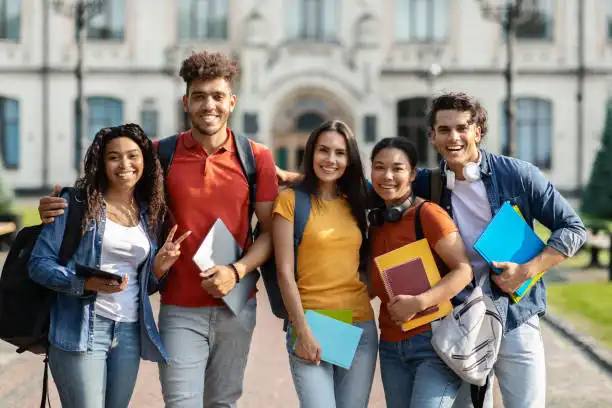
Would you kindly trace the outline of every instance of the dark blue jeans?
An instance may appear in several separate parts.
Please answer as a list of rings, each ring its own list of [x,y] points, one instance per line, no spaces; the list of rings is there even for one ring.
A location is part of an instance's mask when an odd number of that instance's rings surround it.
[[[379,350],[381,373],[387,406],[389,408],[451,408],[461,384],[460,378],[440,359],[431,345],[431,330],[400,342],[390,342],[380,341]]]

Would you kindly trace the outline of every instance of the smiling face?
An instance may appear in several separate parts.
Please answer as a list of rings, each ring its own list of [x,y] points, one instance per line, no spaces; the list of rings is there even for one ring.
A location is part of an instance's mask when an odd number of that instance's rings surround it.
[[[479,150],[478,146],[481,139],[481,129],[473,123],[470,111],[446,110],[441,110],[436,113],[436,121],[431,136],[432,141],[437,150],[445,159],[458,178],[462,178],[462,167],[469,162],[477,162],[479,157]]]
[[[387,206],[401,204],[408,198],[411,193],[411,183],[415,180],[416,173],[410,164],[409,157],[403,150],[392,147],[388,147],[379,151],[373,159],[371,175],[372,183],[375,191],[385,202]]]
[[[314,148],[313,163],[314,172],[320,183],[336,183],[343,175],[348,165],[348,158],[347,143],[345,137],[336,131],[330,130],[321,133],[318,137]]]
[[[212,136],[225,131],[228,119],[236,104],[236,97],[233,93],[229,83],[225,78],[217,78],[216,79],[208,80],[197,79],[192,81],[190,85],[188,95],[183,97],[183,101],[185,112],[187,112],[191,121],[192,127],[199,135],[206,136]]]
[[[119,137],[113,139],[106,144],[104,152],[104,157],[105,171],[109,188],[118,189],[133,189],[136,185],[142,176],[144,167],[144,161],[142,152],[138,144],[128,137]]]

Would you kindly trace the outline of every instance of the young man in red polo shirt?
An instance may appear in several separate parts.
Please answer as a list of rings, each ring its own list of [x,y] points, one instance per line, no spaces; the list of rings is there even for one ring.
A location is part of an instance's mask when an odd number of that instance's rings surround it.
[[[192,55],[183,62],[180,73],[186,84],[186,93],[183,99],[184,108],[191,121],[191,129],[179,135],[175,152],[165,181],[171,222],[179,227],[177,235],[187,231],[192,231],[182,244],[180,257],[164,277],[159,324],[163,344],[169,357],[167,364],[160,364],[160,378],[166,408],[203,407],[210,408],[235,407],[242,393],[244,373],[256,318],[256,302],[254,294],[237,317],[226,307],[220,298],[231,291],[237,281],[260,266],[271,254],[270,222],[274,201],[278,193],[277,178],[272,153],[264,146],[250,141],[255,158],[257,174],[257,190],[255,213],[261,225],[261,233],[242,258],[231,265],[216,266],[202,273],[192,259],[198,248],[217,219],[221,219],[240,245],[246,241],[249,226],[248,211],[249,187],[240,165],[234,140],[226,123],[236,104],[236,96],[232,90],[232,82],[237,73],[236,63],[220,53],[203,52]],[[51,222],[58,209],[57,198],[47,197],[41,200],[39,209],[42,220]],[[155,271],[157,276],[162,276],[167,271]]]

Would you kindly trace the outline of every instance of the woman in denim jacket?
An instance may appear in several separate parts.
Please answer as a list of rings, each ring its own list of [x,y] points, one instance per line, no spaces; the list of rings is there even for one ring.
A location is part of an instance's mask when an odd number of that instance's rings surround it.
[[[85,174],[74,186],[84,190],[87,197],[80,244],[75,254],[65,267],[58,264],[58,254],[68,215],[61,215],[43,228],[29,262],[29,275],[34,280],[58,293],[52,309],[49,334],[49,364],[64,408],[118,408],[127,407],[133,391],[141,358],[155,362],[165,361],[166,355],[153,316],[149,295],[157,290],[158,282],[178,257],[182,237],[173,242],[173,229],[163,247],[157,251],[156,234],[166,214],[162,171],[152,144],[138,125],[129,124],[100,130],[88,150],[85,160]],[[116,275],[117,279],[85,277],[84,271],[88,266]]]

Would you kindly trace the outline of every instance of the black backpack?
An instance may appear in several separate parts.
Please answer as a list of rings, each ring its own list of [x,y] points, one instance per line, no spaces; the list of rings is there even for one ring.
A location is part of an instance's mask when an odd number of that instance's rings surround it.
[[[51,309],[56,296],[55,292],[31,280],[28,271],[28,261],[44,224],[39,224],[21,229],[11,247],[4,264],[0,278],[0,339],[17,346],[17,354],[27,351],[37,354],[46,354],[48,350],[48,339]],[[81,225],[85,210],[86,198],[83,190],[72,188],[64,188],[61,193],[68,191],[69,195],[70,210],[67,215],[66,227],[60,248],[59,261],[61,265],[66,265],[68,261],[75,253],[80,243],[81,237]],[[43,393],[41,403],[43,408],[47,394],[48,378],[47,368],[48,362],[45,357],[45,368],[43,380]]]

